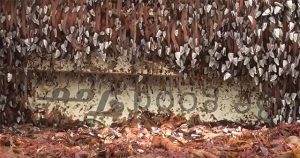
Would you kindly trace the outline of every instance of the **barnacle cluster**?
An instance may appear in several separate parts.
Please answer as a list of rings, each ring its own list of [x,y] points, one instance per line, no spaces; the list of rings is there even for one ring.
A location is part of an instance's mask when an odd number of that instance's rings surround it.
[[[176,68],[180,73],[187,74],[194,71],[207,75],[212,70],[225,80],[247,75],[251,77],[261,92],[267,96],[265,104],[269,109],[275,123],[282,121],[296,121],[300,110],[298,104],[300,94],[299,65],[299,51],[300,41],[299,32],[300,0],[211,0],[90,0],[1,0],[0,13],[0,65],[4,68],[2,75],[6,76],[2,81],[1,86],[13,82],[14,78],[11,71],[15,68],[25,68],[27,57],[33,54],[49,60],[56,60],[67,59],[72,60],[77,67],[81,67],[86,57],[94,53],[106,62],[108,55],[114,55],[123,56],[133,62],[140,60],[158,58],[167,62]],[[6,93],[2,92],[0,99],[0,107],[10,104]],[[14,84],[13,88],[16,89],[21,86]]]

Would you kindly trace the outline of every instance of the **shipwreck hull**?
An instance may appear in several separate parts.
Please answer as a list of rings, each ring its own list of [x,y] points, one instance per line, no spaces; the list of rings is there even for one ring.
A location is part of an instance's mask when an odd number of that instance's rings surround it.
[[[278,124],[280,122],[296,123],[299,119],[299,82],[299,50],[300,42],[299,27],[300,5],[298,1],[286,0],[262,1],[244,0],[236,1],[218,0],[212,1],[178,0],[141,1],[133,0],[81,0],[75,1],[53,0],[1,0],[0,13],[0,64],[1,68],[0,91],[0,124],[6,124],[32,122],[48,115],[53,107],[58,107],[60,111],[72,119],[84,120],[91,116],[105,124],[110,124],[115,121],[141,109],[159,113],[166,111],[158,108],[170,107],[169,111],[189,117],[198,114],[204,122],[224,120],[254,123],[261,122]],[[113,116],[109,113],[118,112]],[[88,99],[81,99],[87,95]]]

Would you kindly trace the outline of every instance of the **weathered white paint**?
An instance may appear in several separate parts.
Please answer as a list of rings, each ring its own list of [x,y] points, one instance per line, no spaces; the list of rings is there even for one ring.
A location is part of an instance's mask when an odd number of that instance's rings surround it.
[[[53,79],[51,84],[41,80],[33,82],[36,87],[36,98],[30,98],[32,108],[46,108],[51,109],[55,106],[60,107],[63,112],[75,119],[83,120],[86,114],[90,118],[94,118],[108,125],[113,122],[113,114],[119,118],[127,118],[130,110],[136,109],[134,105],[144,107],[147,103],[147,93],[150,98],[150,103],[148,110],[156,113],[164,111],[158,108],[157,100],[162,107],[170,106],[170,97],[166,94],[163,100],[164,92],[169,92],[174,98],[174,105],[171,109],[174,113],[183,114],[188,118],[198,113],[202,121],[211,122],[222,120],[227,120],[239,123],[247,123],[251,124],[263,121],[259,114],[258,99],[258,95],[251,86],[251,83],[244,82],[238,83],[231,83],[230,81],[223,83],[215,81],[211,81],[207,80],[202,82],[201,85],[192,85],[187,83],[179,86],[173,79],[166,81],[159,77],[144,77],[142,81],[138,84],[136,82],[139,76],[101,75],[84,76],[80,77],[72,73],[67,74],[63,73],[56,73],[57,79]],[[120,91],[116,96],[114,92],[110,93],[103,112],[98,112],[95,116],[90,114],[97,110],[100,100],[104,98],[104,92],[109,91],[112,86],[117,83],[121,85]],[[87,102],[76,100],[76,94],[81,89],[92,89],[95,94],[93,98]],[[70,93],[70,98],[63,101],[53,98],[52,94],[55,89],[65,87]],[[245,99],[240,99],[240,87],[241,85],[251,91],[250,105]],[[144,92],[141,96],[141,101],[135,104],[135,95],[137,98],[136,88],[145,86],[140,89]],[[113,100],[124,105],[124,110],[119,113],[111,111],[111,106],[115,106],[115,110],[123,109],[116,104],[113,104]],[[239,106],[242,111],[248,107],[244,105],[250,106],[246,113],[241,113],[237,112],[234,106]],[[190,109],[190,111],[184,110],[180,105],[179,100],[182,95],[185,95],[182,105],[185,109]],[[218,106],[216,110],[212,110],[214,100]],[[194,104],[194,100],[191,94],[195,95],[196,101],[195,108],[192,108]],[[92,85],[88,78],[95,80],[95,84]],[[60,92],[57,98],[62,98],[64,93]],[[263,111],[261,117],[266,118],[266,113]],[[217,87],[218,95],[213,95]],[[205,107],[206,102],[209,102],[206,110]],[[88,97],[87,93],[82,96]]]
[[[51,83],[45,81],[46,76],[41,80],[35,78],[33,84],[37,94],[34,98],[30,98],[32,108],[45,109],[53,109],[53,107],[59,107],[61,111],[74,119],[83,120],[85,117],[95,119],[108,125],[117,119],[126,118],[132,110],[138,110],[147,104],[147,97],[149,98],[147,110],[157,113],[166,111],[158,106],[165,107],[171,104],[170,94],[173,98],[173,105],[170,110],[177,114],[182,114],[188,118],[197,114],[200,116],[201,121],[210,122],[223,120],[227,120],[239,123],[250,123],[266,121],[266,112],[260,109],[258,95],[253,83],[246,81],[242,81],[238,83],[234,83],[230,81],[223,82],[219,79],[201,81],[192,78],[184,83],[177,79],[182,79],[182,75],[172,69],[163,63],[145,61],[136,65],[131,65],[125,57],[119,57],[115,63],[111,58],[106,63],[95,56],[80,67],[77,67],[70,61],[59,60],[53,61],[52,69],[54,72],[52,77],[56,76],[56,79],[50,79]],[[50,72],[50,61],[35,60],[29,60],[28,70],[34,71]],[[77,92],[83,89],[91,89],[94,95],[90,100],[80,101],[77,97]],[[65,88],[70,94],[70,96],[61,100],[63,96],[62,92],[54,94],[55,99],[51,93],[59,88]],[[240,96],[241,92],[241,86],[251,93],[250,100]],[[111,87],[118,85],[121,85],[118,91],[110,92]],[[243,114],[235,109],[246,110]],[[84,93],[83,98],[87,97],[87,93]],[[213,105],[218,105],[215,109]],[[105,94],[108,95],[106,100]],[[170,78],[167,80],[163,78]],[[141,80],[138,84],[138,80]]]

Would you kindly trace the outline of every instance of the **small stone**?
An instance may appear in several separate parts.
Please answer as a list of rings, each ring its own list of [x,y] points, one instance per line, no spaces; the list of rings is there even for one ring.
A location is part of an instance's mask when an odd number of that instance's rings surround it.
[[[242,130],[243,129],[239,126],[236,130],[237,132],[241,132]]]
[[[191,134],[191,137],[195,138],[196,137],[200,137],[200,135],[196,134]]]
[[[227,128],[225,127],[223,130],[224,133],[228,133],[229,132]]]
[[[171,136],[172,132],[171,130],[166,130],[164,135],[167,136]]]
[[[137,149],[137,152],[142,153],[144,153],[144,150],[140,149]]]

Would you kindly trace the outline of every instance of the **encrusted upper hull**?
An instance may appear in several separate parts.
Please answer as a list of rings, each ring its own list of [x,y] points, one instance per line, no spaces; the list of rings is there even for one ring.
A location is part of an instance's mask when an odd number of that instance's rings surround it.
[[[155,63],[160,65],[156,74],[161,75],[181,75],[185,78],[192,78],[199,75],[203,78],[212,74],[226,80],[233,78],[237,80],[241,77],[250,76],[266,99],[265,106],[276,123],[284,120],[290,122],[296,121],[299,114],[298,98],[300,94],[299,65],[299,50],[300,42],[299,32],[300,0],[241,0],[237,1],[221,0],[208,1],[188,0],[161,0],[155,1],[125,0],[1,0],[0,13],[0,63],[4,78],[1,79],[1,86],[6,88],[10,86],[15,87],[11,90],[4,90],[1,95],[2,107],[13,103],[9,101],[10,95],[20,95],[18,101],[21,107],[27,103],[26,99],[30,90],[27,80],[32,77],[27,74],[28,70],[36,71],[36,63],[44,64],[43,60],[50,63],[38,70],[54,71],[66,70],[54,64],[67,62],[72,68],[65,71],[84,71],[109,73],[114,72],[128,74],[153,74],[152,71],[143,71],[145,63]],[[131,71],[114,70],[121,62],[129,63]],[[96,67],[91,71],[90,67],[97,65],[92,63],[101,59],[106,65],[105,70]],[[24,77],[15,79],[20,75]]]

